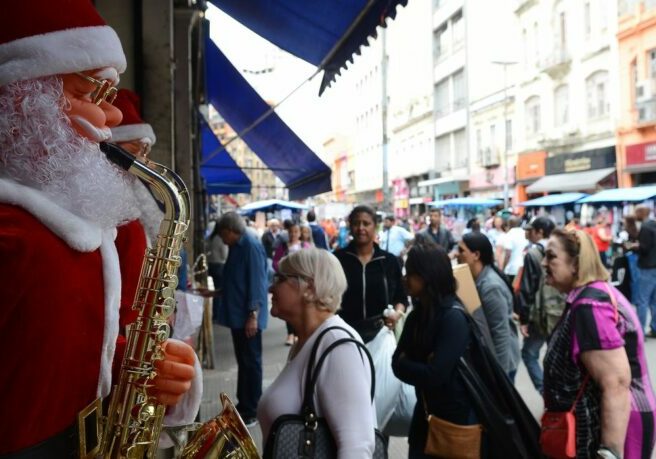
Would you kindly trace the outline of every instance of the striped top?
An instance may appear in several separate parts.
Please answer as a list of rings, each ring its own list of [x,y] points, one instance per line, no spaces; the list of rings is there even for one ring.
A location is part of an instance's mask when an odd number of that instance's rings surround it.
[[[544,361],[544,400],[547,411],[568,411],[572,406],[586,373],[580,359],[581,353],[593,350],[608,350],[625,347],[631,370],[631,412],[625,445],[624,458],[629,459],[649,459],[653,448],[656,401],[650,380],[644,350],[644,336],[634,309],[618,290],[609,286],[617,302],[617,315],[607,289],[603,282],[593,282],[585,286],[575,289],[568,295],[566,308],[560,321],[550,337],[547,352]],[[591,379],[576,407],[577,458],[596,457],[596,451],[600,445],[601,427],[601,390]]]

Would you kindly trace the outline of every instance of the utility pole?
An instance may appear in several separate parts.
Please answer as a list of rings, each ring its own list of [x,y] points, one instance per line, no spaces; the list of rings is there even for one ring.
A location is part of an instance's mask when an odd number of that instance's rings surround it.
[[[382,50],[381,75],[382,83],[382,101],[381,105],[382,113],[382,141],[383,183],[383,209],[385,213],[394,211],[392,210],[389,181],[388,158],[388,136],[387,132],[388,110],[387,81],[388,59],[386,48],[386,28],[382,28],[381,40]]]
[[[508,145],[507,141],[508,137],[507,126],[508,117],[507,112],[507,105],[508,101],[507,94],[507,67],[510,65],[514,65],[517,63],[513,61],[492,61],[493,64],[502,65],[503,67],[503,120],[504,126],[503,130],[504,134],[503,143],[503,167],[504,176],[503,193],[504,209],[509,209],[509,187],[508,180],[509,182],[508,163]]]

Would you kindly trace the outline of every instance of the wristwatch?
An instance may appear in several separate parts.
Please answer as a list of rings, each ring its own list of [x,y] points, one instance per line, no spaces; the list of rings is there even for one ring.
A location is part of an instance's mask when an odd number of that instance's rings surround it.
[[[258,315],[258,311],[256,310],[250,310],[248,313],[248,317],[257,320]]]
[[[606,446],[602,445],[601,444],[599,448],[597,451],[597,458],[604,459],[621,459],[621,456],[617,454],[614,450]]]

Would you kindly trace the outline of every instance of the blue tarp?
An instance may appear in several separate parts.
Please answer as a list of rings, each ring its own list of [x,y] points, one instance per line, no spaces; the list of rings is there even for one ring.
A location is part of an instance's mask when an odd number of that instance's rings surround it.
[[[267,212],[271,212],[284,209],[297,210],[307,210],[308,206],[288,201],[273,199],[253,202],[243,206],[240,210],[243,213],[248,213],[258,211]]]
[[[619,202],[640,202],[656,196],[656,185],[647,186],[628,188],[620,188],[603,190],[593,195],[587,197],[580,200],[579,203],[596,203]]]
[[[471,197],[463,197],[461,198],[455,198],[451,199],[434,201],[428,204],[434,207],[491,207],[503,204],[503,200],[481,198]]]
[[[519,203],[520,206],[529,207],[547,207],[573,203],[589,195],[585,193],[572,192],[570,193],[554,194],[540,197],[535,199]]]
[[[328,87],[345,66],[347,61],[352,62],[353,53],[359,54],[361,45],[366,45],[369,36],[376,36],[376,27],[383,24],[387,17],[395,18],[397,5],[407,5],[407,0],[257,0],[210,0],[210,2],[241,23],[272,43],[302,59],[323,69],[324,73],[320,89],[320,94]]]
[[[242,139],[265,164],[272,171],[284,182],[288,189],[290,199],[301,199],[331,190],[331,170],[280,118],[276,113],[272,113],[251,130],[243,134]],[[257,93],[234,67],[208,36],[205,43],[206,79],[206,91],[207,99],[233,129],[240,133],[250,126],[264,114],[269,111],[269,106]]]
[[[200,168],[201,175],[205,181],[207,192],[213,194],[250,193],[251,189],[251,180],[246,176],[226,150],[223,150]],[[210,153],[221,148],[220,142],[213,132],[205,122],[201,120],[201,152],[203,161]]]

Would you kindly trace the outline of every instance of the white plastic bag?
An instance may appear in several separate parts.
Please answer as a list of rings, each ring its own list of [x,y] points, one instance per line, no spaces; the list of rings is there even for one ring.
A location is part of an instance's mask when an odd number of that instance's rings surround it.
[[[401,390],[401,381],[394,376],[392,369],[392,357],[396,348],[396,339],[393,331],[383,326],[374,339],[367,343],[366,345],[372,356],[375,369],[375,401],[378,426],[385,426],[392,415],[397,402],[399,393]]]
[[[173,328],[173,334],[172,338],[182,340],[186,339],[198,331],[202,323],[204,298],[201,296],[176,290],[175,295],[177,303],[177,309],[175,317],[175,324]]]
[[[408,384],[402,383],[401,389],[398,395],[396,405],[392,415],[383,429],[383,433],[388,436],[407,437],[409,432],[413,414],[417,400],[414,387]]]

